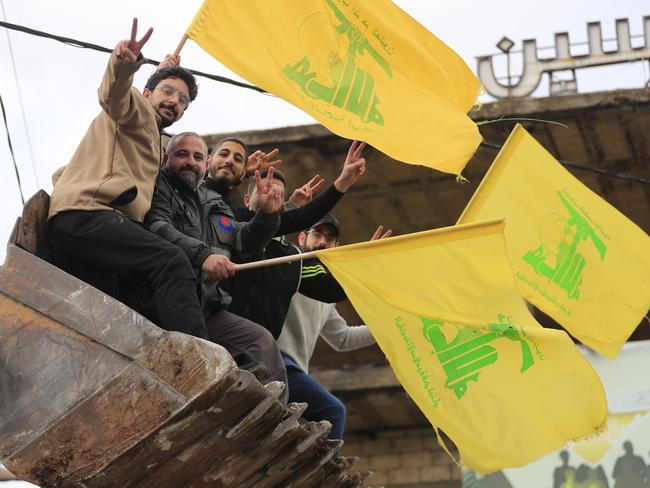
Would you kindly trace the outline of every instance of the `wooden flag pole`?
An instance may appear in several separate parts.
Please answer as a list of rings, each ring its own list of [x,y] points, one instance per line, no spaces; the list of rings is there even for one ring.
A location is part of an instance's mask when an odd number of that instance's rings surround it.
[[[187,34],[184,34],[175,51],[173,55],[175,57],[179,56],[179,55],[185,44],[188,39],[188,38]]]
[[[285,256],[247,263],[241,264],[235,264],[235,271],[237,272],[252,269],[260,268],[302,260],[312,258],[316,256],[316,250],[311,252],[302,253],[286,256]]]

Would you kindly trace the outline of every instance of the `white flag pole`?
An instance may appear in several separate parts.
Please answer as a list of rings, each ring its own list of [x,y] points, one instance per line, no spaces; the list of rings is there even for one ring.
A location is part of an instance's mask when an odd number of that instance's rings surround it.
[[[271,266],[281,264],[294,262],[300,260],[308,259],[316,257],[316,250],[311,252],[301,253],[258,261],[240,264],[235,264],[235,272]]]

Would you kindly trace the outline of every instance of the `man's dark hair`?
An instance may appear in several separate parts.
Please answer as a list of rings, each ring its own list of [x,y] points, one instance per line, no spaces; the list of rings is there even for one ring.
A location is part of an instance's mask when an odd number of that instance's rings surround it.
[[[287,182],[286,177],[281,171],[274,168],[273,179],[276,179],[282,182],[284,186],[286,192]],[[256,187],[256,180],[253,176],[249,181],[247,190],[247,194],[250,196],[252,195],[253,191]],[[263,169],[265,170],[260,171],[260,176],[263,178],[267,177],[268,173],[268,169]]]
[[[249,152],[247,145],[241,138],[234,136],[229,136],[221,139],[214,145],[211,151],[211,155],[215,154],[218,149],[223,143],[228,142],[234,142],[242,146],[244,150],[244,165],[246,166],[247,161]]]
[[[158,84],[162,81],[169,78],[176,78],[185,82],[188,86],[190,99],[192,102],[196,97],[198,92],[198,88],[196,80],[193,74],[188,70],[179,66],[172,67],[164,68],[155,71],[148,79],[145,86],[148,90],[153,91]]]

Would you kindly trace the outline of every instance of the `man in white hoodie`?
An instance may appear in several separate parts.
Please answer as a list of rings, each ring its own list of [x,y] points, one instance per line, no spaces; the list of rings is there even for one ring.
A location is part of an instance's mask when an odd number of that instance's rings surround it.
[[[345,426],[346,410],[342,402],[328,391],[308,374],[309,363],[319,335],[333,348],[338,351],[349,351],[374,344],[375,340],[366,326],[349,326],[336,310],[335,305],[316,301],[297,292],[293,297],[281,334],[277,341],[283,356],[287,372],[289,395],[289,402],[307,402],[308,406],[303,415],[307,420],[314,421],[327,420],[333,425],[328,438],[341,440]],[[327,214],[309,229],[299,234],[299,243],[305,252],[334,247],[339,245],[339,223],[331,214]],[[318,273],[316,269],[302,272]]]

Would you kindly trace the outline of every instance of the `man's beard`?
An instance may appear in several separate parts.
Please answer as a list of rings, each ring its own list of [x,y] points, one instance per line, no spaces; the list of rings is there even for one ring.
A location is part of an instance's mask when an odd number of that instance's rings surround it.
[[[307,252],[311,252],[319,250],[323,250],[327,249],[326,245],[325,244],[321,244],[321,245],[305,247],[302,249]]]
[[[212,174],[210,176],[211,179],[219,184],[231,189],[241,183],[241,177],[237,177],[235,173],[235,167],[231,165],[229,168],[231,171],[231,173],[225,173],[225,171],[221,172],[221,174],[217,174],[217,171],[221,171],[225,166],[219,168]]]
[[[176,120],[177,114],[175,106],[167,106],[160,104],[156,110],[161,119],[161,125],[160,123],[161,128],[165,128],[171,126]],[[160,112],[164,109],[171,111],[173,115],[171,119],[167,118]]]
[[[194,167],[188,166],[183,166],[177,173],[180,179],[193,189],[196,189],[199,185],[202,179],[200,175],[196,172]]]

